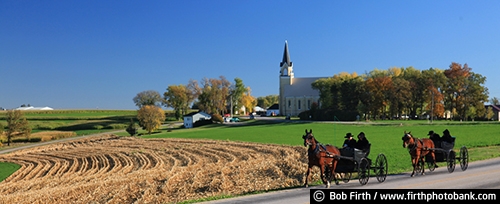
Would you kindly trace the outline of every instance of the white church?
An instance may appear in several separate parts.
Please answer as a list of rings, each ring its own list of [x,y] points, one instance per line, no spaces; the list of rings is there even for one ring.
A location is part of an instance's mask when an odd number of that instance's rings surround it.
[[[316,80],[328,77],[305,77],[301,78],[297,77],[294,77],[293,68],[293,64],[290,59],[287,40],[285,44],[282,62],[280,64],[280,74],[279,97],[279,115],[288,116],[297,116],[298,114],[311,108],[311,104],[315,102],[320,106],[320,95],[318,90],[313,90],[311,84]]]

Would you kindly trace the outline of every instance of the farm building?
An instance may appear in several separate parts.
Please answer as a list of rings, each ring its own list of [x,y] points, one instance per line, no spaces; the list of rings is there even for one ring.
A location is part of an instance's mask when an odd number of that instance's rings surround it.
[[[495,121],[500,121],[500,105],[486,105],[485,108],[487,109],[491,107],[492,110],[494,114],[492,120]]]
[[[29,106],[25,107],[19,107],[14,110],[54,110],[53,108],[47,107],[38,107]]]
[[[184,127],[187,128],[192,128],[194,127],[194,123],[201,120],[209,120],[211,119],[211,115],[207,113],[201,111],[199,112],[194,112],[183,116],[184,120]]]
[[[266,116],[276,116],[280,114],[280,108],[279,104],[274,104],[268,108],[266,112]]]

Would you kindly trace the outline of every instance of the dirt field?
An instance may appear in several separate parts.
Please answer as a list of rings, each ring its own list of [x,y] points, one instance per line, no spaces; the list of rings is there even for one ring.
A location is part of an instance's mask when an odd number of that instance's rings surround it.
[[[260,191],[302,185],[306,169],[306,148],[275,145],[222,141],[175,139],[146,139],[110,136],[95,137],[48,145],[14,152],[9,154],[0,155],[0,161],[17,163],[22,165],[21,169],[0,183],[0,203],[168,203],[219,195],[233,195],[256,191]],[[316,173],[312,179],[320,179]]]

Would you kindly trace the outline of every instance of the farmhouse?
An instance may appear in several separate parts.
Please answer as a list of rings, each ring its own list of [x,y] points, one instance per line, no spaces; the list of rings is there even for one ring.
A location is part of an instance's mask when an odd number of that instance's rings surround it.
[[[298,78],[294,77],[293,69],[293,65],[291,61],[288,49],[288,44],[285,40],[285,45],[282,62],[280,64],[280,77],[279,100],[279,112],[278,114],[286,116],[297,116],[301,112],[311,109],[311,104],[315,102],[320,105],[320,98],[319,91],[312,89],[311,84],[315,81],[322,78],[328,78],[326,77],[308,77]]]
[[[183,116],[184,120],[184,127],[187,128],[192,128],[194,127],[194,123],[201,120],[210,120],[212,116],[204,112],[200,111],[201,112],[194,112]]]

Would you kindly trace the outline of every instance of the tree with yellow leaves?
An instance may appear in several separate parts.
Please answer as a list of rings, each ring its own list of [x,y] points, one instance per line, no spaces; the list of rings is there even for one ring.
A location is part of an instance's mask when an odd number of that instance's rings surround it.
[[[255,97],[251,96],[251,91],[250,87],[246,87],[246,89],[245,94],[244,92],[241,98],[241,101],[243,105],[246,109],[247,110],[251,113],[254,108],[257,104],[257,101]]]
[[[140,126],[150,134],[155,130],[159,129],[166,118],[165,115],[164,111],[159,107],[154,105],[144,105],[138,112],[137,117],[140,123]]]

